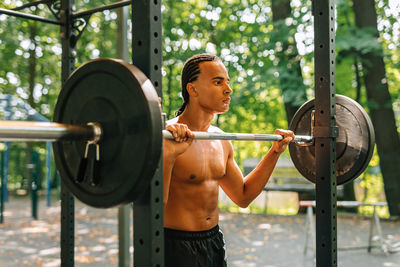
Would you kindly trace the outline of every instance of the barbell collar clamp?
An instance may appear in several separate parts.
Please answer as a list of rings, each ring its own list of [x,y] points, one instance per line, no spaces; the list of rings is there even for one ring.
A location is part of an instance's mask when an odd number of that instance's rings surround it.
[[[101,139],[103,132],[101,127],[100,124],[99,124],[95,122],[90,122],[86,124],[91,127],[92,127],[93,131],[93,139],[88,141],[91,144],[98,144]]]

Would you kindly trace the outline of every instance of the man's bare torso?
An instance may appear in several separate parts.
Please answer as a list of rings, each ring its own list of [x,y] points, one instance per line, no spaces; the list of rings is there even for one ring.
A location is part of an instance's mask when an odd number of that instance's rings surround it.
[[[232,90],[229,84],[230,80],[227,71],[221,60],[202,61],[199,56],[200,63],[191,60],[189,65],[185,64],[182,76],[182,95],[184,103],[178,112],[179,116],[167,122],[166,130],[170,131],[174,137],[174,140],[163,140],[163,184],[164,196],[164,226],[173,229],[192,231],[208,230],[218,224],[218,199],[219,187],[221,187],[231,200],[239,206],[245,208],[261,193],[269,178],[280,155],[294,138],[293,132],[278,130],[274,132],[283,136],[283,140],[274,142],[271,148],[253,171],[244,177],[233,156],[233,147],[229,141],[207,140],[195,140],[192,131],[220,132],[218,128],[210,126],[215,115],[228,112]]]
[[[228,157],[227,141],[213,140],[194,140],[190,147],[181,155],[176,159],[171,178],[168,203],[165,208],[164,221],[165,227],[175,229],[191,231],[197,231],[208,230],[218,224],[218,206],[219,180],[224,177],[226,170],[226,165]]]

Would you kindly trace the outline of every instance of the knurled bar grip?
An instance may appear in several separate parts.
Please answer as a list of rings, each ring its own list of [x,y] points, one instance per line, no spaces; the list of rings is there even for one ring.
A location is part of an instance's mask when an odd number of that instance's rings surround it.
[[[253,141],[278,141],[283,139],[282,135],[272,134],[259,134],[237,133],[225,133],[205,132],[201,132],[191,131],[195,135],[194,139],[205,140],[230,140]],[[294,142],[304,143],[308,143],[312,142],[312,136],[295,135]],[[168,139],[175,139],[170,132],[166,130],[163,130],[163,138]]]
[[[101,138],[102,131],[99,125],[90,122],[88,125],[75,125],[50,122],[31,122],[9,121],[0,121],[0,140],[5,141],[48,141],[71,140],[89,141],[95,143]],[[195,139],[206,140],[231,140],[254,141],[277,141],[282,140],[282,136],[274,134],[259,134],[237,133],[198,132],[194,131]],[[312,142],[312,136],[295,135],[294,142],[307,143]],[[167,130],[163,130],[163,138],[170,139],[174,139],[171,133]]]

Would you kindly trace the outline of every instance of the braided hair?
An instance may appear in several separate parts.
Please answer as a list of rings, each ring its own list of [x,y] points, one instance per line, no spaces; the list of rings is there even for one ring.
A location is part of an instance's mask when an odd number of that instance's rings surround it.
[[[187,104],[189,103],[189,94],[186,88],[188,83],[190,83],[196,81],[200,72],[199,64],[204,61],[208,61],[221,60],[217,56],[209,54],[197,54],[188,59],[185,63],[182,71],[181,80],[182,95],[184,102],[181,107],[180,107],[176,113],[176,117],[183,113]]]

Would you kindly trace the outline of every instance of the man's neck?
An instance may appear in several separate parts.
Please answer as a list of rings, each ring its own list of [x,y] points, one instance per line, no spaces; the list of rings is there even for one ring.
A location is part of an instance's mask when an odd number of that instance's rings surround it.
[[[209,128],[214,117],[214,114],[201,110],[194,109],[189,105],[187,105],[184,111],[179,117],[178,122],[186,124],[189,128],[190,130],[195,131],[208,131]]]

